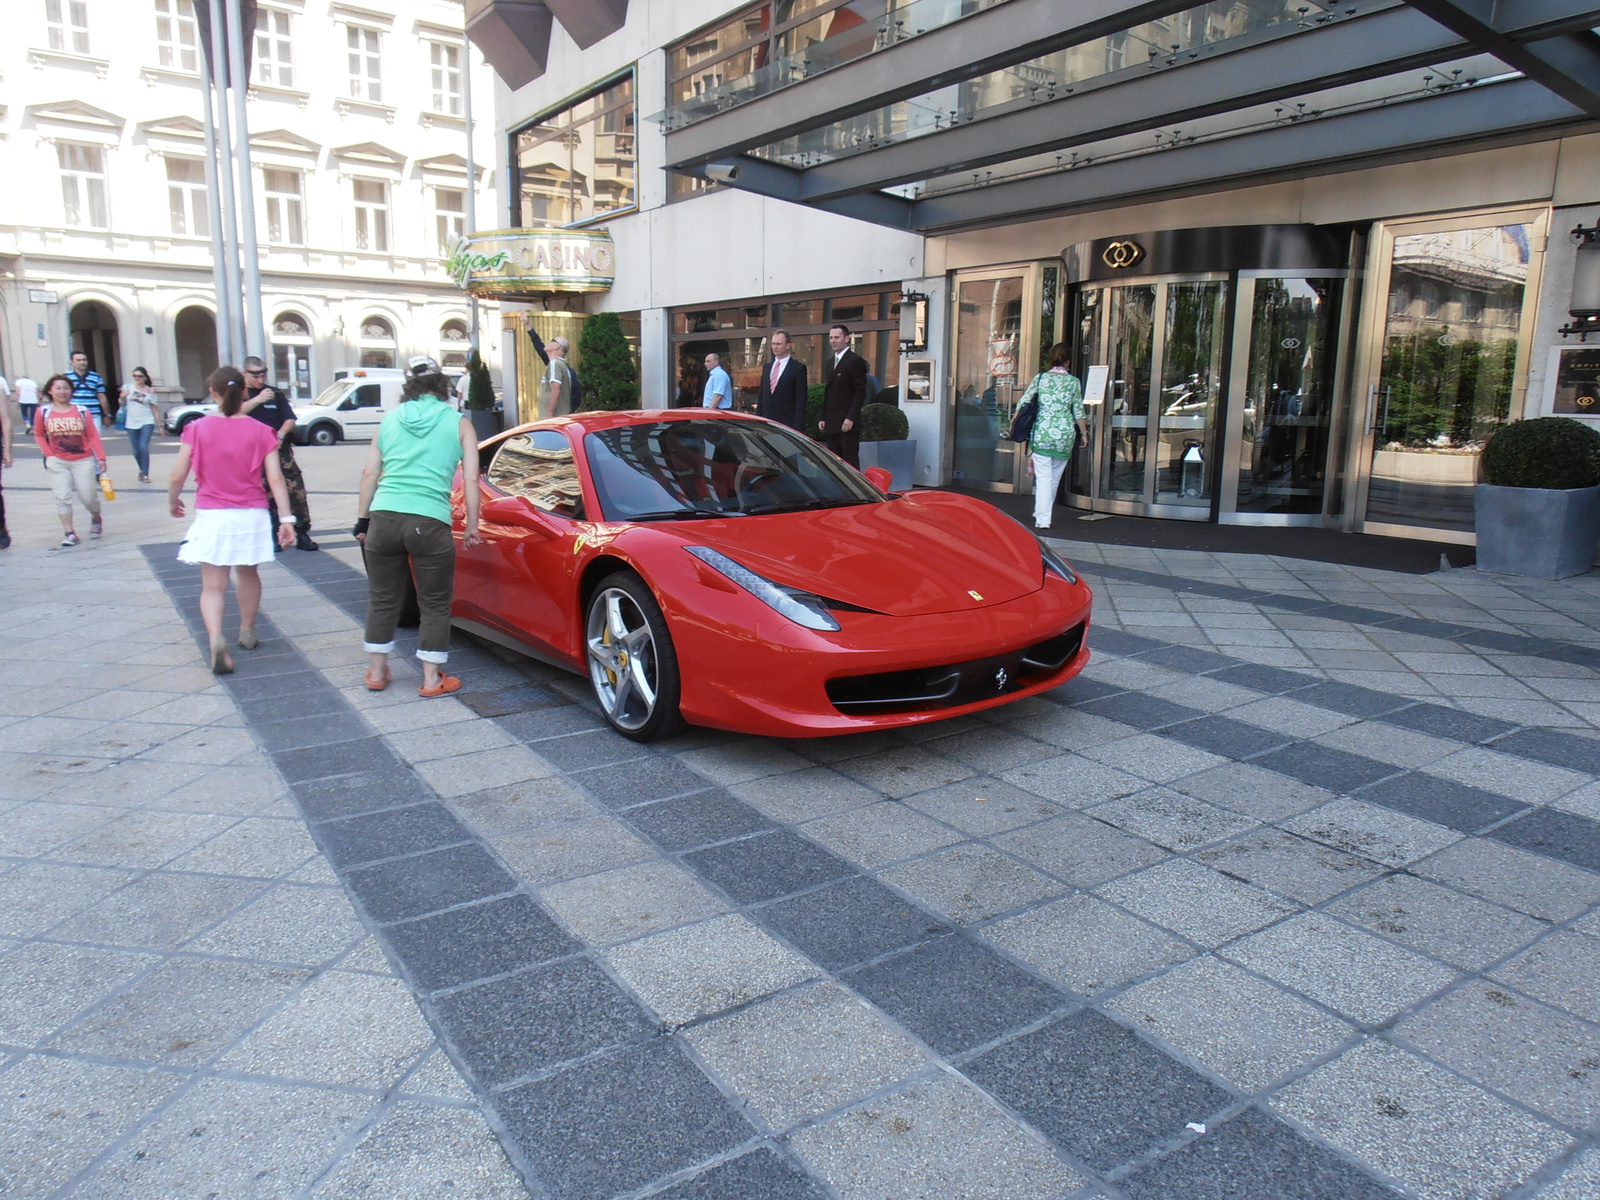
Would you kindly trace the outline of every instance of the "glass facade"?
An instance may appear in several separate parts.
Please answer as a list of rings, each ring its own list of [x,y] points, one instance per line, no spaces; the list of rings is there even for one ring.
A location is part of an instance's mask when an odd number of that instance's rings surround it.
[[[822,366],[828,352],[826,336],[829,325],[842,322],[852,330],[852,348],[864,356],[880,389],[896,389],[884,400],[897,399],[899,378],[899,290],[885,291],[880,288],[746,300],[672,310],[670,339],[676,375],[672,392],[672,407],[698,406],[702,401],[706,378],[705,355],[715,352],[732,379],[740,407],[753,410],[757,403],[762,365],[769,357],[767,338],[772,330],[781,328],[790,334],[792,355],[807,366],[809,382],[820,383]]]
[[[574,103],[545,115],[511,133],[512,199],[511,225],[522,227],[570,226],[632,210],[636,206],[634,81],[631,71]]]

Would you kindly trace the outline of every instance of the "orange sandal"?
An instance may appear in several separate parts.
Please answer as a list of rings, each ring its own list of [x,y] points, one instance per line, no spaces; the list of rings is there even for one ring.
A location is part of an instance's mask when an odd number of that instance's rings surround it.
[[[386,666],[383,671],[382,678],[376,681],[369,668],[364,674],[364,681],[368,690],[377,691],[385,690],[391,679],[390,669]]]
[[[462,680],[458,677],[443,675],[438,686],[434,688],[422,687],[418,688],[418,695],[425,698],[433,698],[458,691],[462,686]]]

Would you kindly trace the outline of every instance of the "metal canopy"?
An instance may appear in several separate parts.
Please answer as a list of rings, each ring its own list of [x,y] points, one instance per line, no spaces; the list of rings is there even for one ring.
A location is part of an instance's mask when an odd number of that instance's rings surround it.
[[[667,134],[668,168],[701,176],[707,163],[739,164],[732,186],[898,228],[929,232],[996,224],[1057,212],[1212,190],[1239,182],[1301,177],[1369,162],[1418,158],[1543,136],[1600,120],[1600,3],[1569,0],[1367,0],[1304,19],[1090,78],[1064,95],[1053,89],[919,136],[883,137],[814,166],[796,167],[745,153],[933,91],[1193,7],[1194,1],[1130,4],[1124,0],[1010,0],[817,75]],[[1378,81],[1481,54],[1492,54],[1505,69],[1468,87],[1450,84],[1416,98],[1390,97],[1358,111],[1335,110],[1278,127],[1215,132],[1195,144],[1114,156],[1064,170],[1037,169],[979,187],[950,177],[999,164],[1026,167],[1018,161],[1243,110],[1339,86]]]

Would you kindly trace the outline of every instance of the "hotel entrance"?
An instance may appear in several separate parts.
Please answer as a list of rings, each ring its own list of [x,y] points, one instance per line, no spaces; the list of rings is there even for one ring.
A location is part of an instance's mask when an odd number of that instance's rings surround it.
[[[1067,505],[1109,513],[1246,524],[1321,524],[1337,513],[1335,455],[1342,379],[1338,375],[1340,329],[1345,328],[1349,238],[1309,226],[1195,229],[1081,244],[1065,252],[1074,371],[1084,383],[1090,440],[1077,453],[1060,498]]]

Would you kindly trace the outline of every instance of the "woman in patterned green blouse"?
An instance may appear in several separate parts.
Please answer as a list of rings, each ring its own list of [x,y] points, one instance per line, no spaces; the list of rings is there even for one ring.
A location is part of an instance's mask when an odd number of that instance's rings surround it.
[[[1038,410],[1030,439],[1031,469],[1034,479],[1034,528],[1042,530],[1050,527],[1056,494],[1077,440],[1087,438],[1086,417],[1079,380],[1069,372],[1070,346],[1061,342],[1050,350],[1050,367],[1033,378],[1022,400],[1037,398]]]

